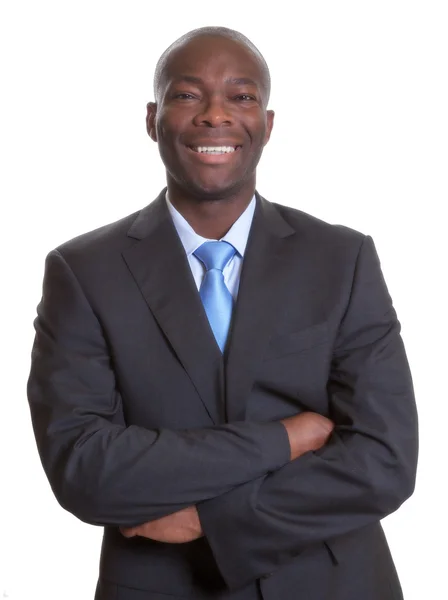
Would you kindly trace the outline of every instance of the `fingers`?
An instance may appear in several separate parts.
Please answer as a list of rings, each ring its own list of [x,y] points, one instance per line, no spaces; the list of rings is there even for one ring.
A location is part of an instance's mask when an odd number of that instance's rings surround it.
[[[129,538],[136,536],[137,534],[136,528],[131,528],[119,527],[120,531],[124,537]]]

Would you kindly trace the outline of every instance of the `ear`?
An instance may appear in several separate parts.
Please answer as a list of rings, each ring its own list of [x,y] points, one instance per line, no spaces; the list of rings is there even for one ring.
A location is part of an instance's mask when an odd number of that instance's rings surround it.
[[[265,146],[268,142],[270,138],[274,123],[274,118],[275,114],[273,110],[267,110],[267,127],[264,142]]]
[[[157,104],[154,102],[150,102],[147,104],[147,108],[146,125],[148,134],[153,141],[157,142],[157,136],[155,124],[155,121],[157,109]]]

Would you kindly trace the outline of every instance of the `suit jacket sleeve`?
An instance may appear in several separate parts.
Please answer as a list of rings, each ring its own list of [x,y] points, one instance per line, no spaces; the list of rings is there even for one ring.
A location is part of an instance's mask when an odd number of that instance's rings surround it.
[[[28,385],[28,394],[33,426],[42,464],[55,494],[61,505],[84,521],[92,524],[132,526],[176,511],[181,508],[224,493],[235,486],[256,478],[287,463],[291,454],[286,429],[279,423],[240,423],[186,431],[150,430],[135,426],[125,426],[121,396],[115,382],[112,353],[103,334],[99,321],[90,306],[75,276],[61,254],[54,250],[47,258],[42,297],[35,323],[36,335],[32,353],[32,365]]]
[[[378,258],[371,238],[366,237],[359,252],[349,304],[340,326],[328,383],[328,393],[336,428],[327,445],[319,451],[306,454],[275,472],[243,485],[218,498],[200,504],[199,513],[202,525],[224,579],[230,587],[237,587],[273,571],[296,556],[308,546],[365,526],[396,510],[413,492],[417,459],[417,418],[410,372],[399,331],[399,324],[383,279]]]

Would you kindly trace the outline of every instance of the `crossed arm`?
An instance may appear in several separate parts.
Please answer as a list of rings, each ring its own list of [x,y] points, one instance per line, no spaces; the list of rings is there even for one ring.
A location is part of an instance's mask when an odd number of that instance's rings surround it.
[[[44,467],[59,503],[83,520],[93,524],[121,526],[124,536],[140,535],[174,543],[192,540],[204,534],[211,546],[222,575],[230,587],[238,587],[278,567],[279,561],[294,557],[307,546],[375,522],[395,510],[413,492],[417,458],[417,420],[411,378],[396,318],[371,239],[366,238],[358,257],[350,301],[339,329],[328,385],[332,424],[318,440],[313,438],[302,414],[280,423],[238,423],[191,431],[151,431],[136,427],[125,427],[119,419],[119,405],[106,346],[99,324],[70,268],[58,253],[52,253],[47,264],[47,277],[58,294],[48,291],[40,305],[29,392],[35,434]],[[151,487],[140,485],[147,480],[151,476]],[[304,441],[315,439],[309,448]]]
[[[184,543],[192,541],[203,536],[203,532],[198,513],[197,507],[193,505],[176,512],[134,527],[120,527],[122,534],[128,538],[138,536],[166,543]],[[316,413],[305,412],[281,421],[286,429],[291,450],[290,460],[294,460],[308,452],[320,449],[327,441],[334,428],[333,422],[325,417]]]

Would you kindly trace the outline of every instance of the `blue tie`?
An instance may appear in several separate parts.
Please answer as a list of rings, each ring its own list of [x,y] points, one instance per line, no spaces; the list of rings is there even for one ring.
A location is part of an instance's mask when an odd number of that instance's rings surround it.
[[[231,320],[233,305],[233,298],[224,281],[223,270],[227,264],[237,251],[230,243],[223,241],[204,242],[193,254],[204,264],[206,271],[200,289],[200,296],[211,327],[222,353],[225,347]]]

